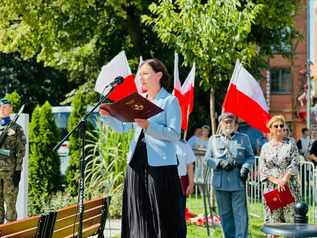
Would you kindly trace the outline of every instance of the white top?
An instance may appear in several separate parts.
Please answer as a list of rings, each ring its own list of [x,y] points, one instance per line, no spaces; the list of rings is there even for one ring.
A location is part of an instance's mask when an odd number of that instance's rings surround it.
[[[193,148],[199,149],[198,148],[207,150],[208,144],[208,140],[204,140],[194,135],[195,136],[193,136],[188,140],[188,144]]]
[[[302,147],[301,152],[306,156],[308,153],[312,144],[312,142],[310,138],[310,137],[303,138],[302,136],[301,141]]]
[[[190,137],[187,143],[190,145],[192,146],[190,147],[194,147],[196,145],[198,138],[196,135],[192,135],[194,136]]]
[[[191,147],[188,143],[181,142],[183,141],[179,141],[177,142],[176,143],[176,152],[179,164],[178,165],[178,172],[179,176],[183,176],[187,175],[187,165],[193,163],[196,159]]]

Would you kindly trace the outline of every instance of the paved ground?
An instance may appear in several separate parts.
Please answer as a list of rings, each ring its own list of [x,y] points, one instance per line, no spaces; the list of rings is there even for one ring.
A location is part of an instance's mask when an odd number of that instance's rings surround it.
[[[110,219],[112,220],[107,220],[105,227],[105,231],[104,234],[105,238],[119,237],[121,230],[121,220],[119,219],[115,219],[117,220]]]

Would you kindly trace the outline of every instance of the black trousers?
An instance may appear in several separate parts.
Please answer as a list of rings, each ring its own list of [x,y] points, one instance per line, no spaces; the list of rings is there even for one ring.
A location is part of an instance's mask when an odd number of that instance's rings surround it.
[[[186,205],[186,196],[184,196],[181,192],[179,199],[179,206],[180,212],[179,223],[179,227],[178,238],[186,238],[187,234],[187,227],[185,215]]]

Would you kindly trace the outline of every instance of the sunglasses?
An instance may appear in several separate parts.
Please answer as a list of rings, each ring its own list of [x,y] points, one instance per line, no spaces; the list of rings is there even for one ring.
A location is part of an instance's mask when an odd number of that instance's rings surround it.
[[[224,122],[223,120],[224,124],[230,124],[234,122],[234,120],[224,120]]]
[[[274,128],[284,128],[284,124],[279,124],[281,125],[273,125]]]

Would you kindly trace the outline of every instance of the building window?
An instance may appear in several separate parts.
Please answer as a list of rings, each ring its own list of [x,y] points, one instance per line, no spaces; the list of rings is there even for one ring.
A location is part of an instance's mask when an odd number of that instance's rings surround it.
[[[291,72],[290,68],[273,68],[270,70],[271,80],[271,93],[274,94],[284,94],[291,93],[292,85],[292,81]]]

